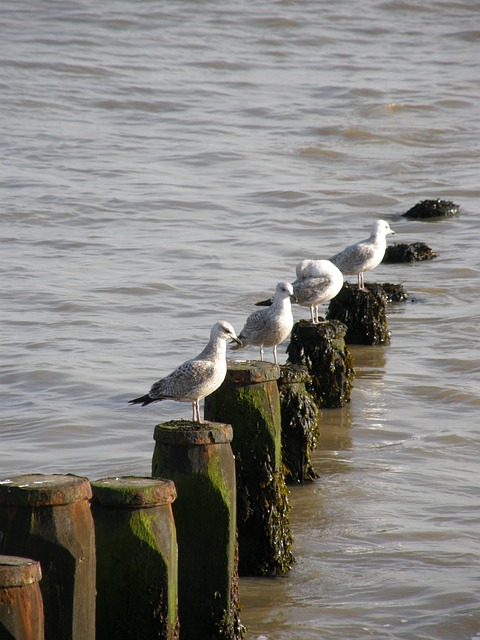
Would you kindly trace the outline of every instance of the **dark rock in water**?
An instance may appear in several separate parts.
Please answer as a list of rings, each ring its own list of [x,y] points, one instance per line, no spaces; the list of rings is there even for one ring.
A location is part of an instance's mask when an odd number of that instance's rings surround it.
[[[303,320],[294,324],[291,336],[290,343],[287,348],[288,364],[300,364],[306,366],[312,381],[306,384],[307,389],[321,407],[332,408],[342,407],[349,401],[354,373],[351,355],[345,345],[346,327],[340,322],[332,321],[314,325],[309,322]]]
[[[305,366],[298,365],[282,365],[281,374],[277,382],[280,394],[281,410],[282,458],[285,469],[285,476],[287,483],[294,483],[308,481],[318,477],[312,466],[311,456],[316,447],[319,434],[319,409],[312,395],[307,391],[306,384],[312,381]]]
[[[411,244],[401,243],[391,245],[387,247],[382,263],[398,263],[413,262],[433,259],[439,255],[423,242],[416,242]]]
[[[418,203],[402,215],[408,218],[415,218],[417,219],[450,216],[459,214],[459,206],[450,201],[438,199],[436,200],[425,200]]]
[[[391,334],[388,330],[386,315],[386,305],[387,299],[382,287],[369,285],[366,291],[359,290],[357,286],[345,283],[339,294],[330,302],[327,314],[327,318],[331,320],[338,320],[348,327],[344,340],[348,344],[365,344],[376,345],[389,343]]]

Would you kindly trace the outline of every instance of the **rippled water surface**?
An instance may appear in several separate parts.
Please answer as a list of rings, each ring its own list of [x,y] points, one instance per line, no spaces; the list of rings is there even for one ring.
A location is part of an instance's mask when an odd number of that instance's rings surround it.
[[[322,438],[314,458],[319,480],[290,490],[297,565],[286,578],[241,580],[242,618],[252,639],[285,640],[427,639],[462,640],[480,638],[479,447],[480,378],[478,365],[480,86],[478,80],[480,5],[476,0],[377,1],[169,2],[7,0],[2,3],[0,27],[1,217],[1,388],[0,475],[28,472],[73,472],[95,478],[112,474],[149,474],[155,422],[191,415],[189,406],[166,402],[143,409],[126,406],[127,400],[148,390],[150,383],[202,349],[212,323],[226,318],[239,330],[256,300],[270,294],[280,279],[293,279],[296,262],[306,257],[325,258],[366,235],[373,220],[385,217],[397,233],[389,242],[425,242],[439,254],[436,260],[409,265],[380,265],[366,280],[402,282],[411,296],[388,310],[392,341],[388,347],[352,347],[357,375],[351,401],[345,409],[322,411]],[[432,221],[410,221],[400,215],[426,197],[452,200],[460,205],[460,216]],[[296,308],[295,318],[308,317],[308,310]]]

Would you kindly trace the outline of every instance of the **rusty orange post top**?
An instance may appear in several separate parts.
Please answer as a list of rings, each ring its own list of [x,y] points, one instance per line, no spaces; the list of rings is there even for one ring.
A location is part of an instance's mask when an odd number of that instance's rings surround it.
[[[30,506],[32,507],[45,506],[64,505],[91,498],[92,494],[91,487],[88,479],[74,475],[50,474],[28,474],[9,477],[0,480],[0,505]]]
[[[40,562],[27,558],[5,555],[0,555],[0,588],[25,586],[40,581],[42,576]]]

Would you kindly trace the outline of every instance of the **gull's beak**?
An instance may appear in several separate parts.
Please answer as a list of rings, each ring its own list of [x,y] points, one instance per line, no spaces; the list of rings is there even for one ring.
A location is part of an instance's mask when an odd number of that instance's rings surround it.
[[[240,339],[235,336],[236,337],[232,337],[232,341],[231,339],[230,344],[234,344],[235,343],[239,345],[240,346],[242,346],[242,343]]]
[[[290,301],[294,303],[297,303],[298,302],[297,298],[293,293],[290,297]]]

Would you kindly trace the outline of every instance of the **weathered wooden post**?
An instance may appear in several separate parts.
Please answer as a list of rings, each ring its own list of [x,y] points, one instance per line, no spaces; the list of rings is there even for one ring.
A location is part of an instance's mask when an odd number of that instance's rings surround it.
[[[359,290],[357,286],[344,283],[342,290],[330,303],[326,317],[330,320],[337,320],[344,324],[347,328],[345,340],[348,344],[367,344],[372,345],[389,344],[391,335],[387,327],[386,304],[386,295],[380,287],[366,284],[366,290]]]
[[[50,640],[95,640],[95,548],[93,520],[90,509],[91,487],[88,479],[72,475],[56,475],[30,474],[3,479],[0,483],[0,553],[33,558],[41,563],[43,578],[40,584],[43,599],[45,619],[45,639]]]
[[[285,469],[286,483],[294,483],[312,480],[317,476],[313,468],[311,456],[316,447],[319,431],[319,409],[313,397],[306,389],[306,384],[310,383],[311,379],[305,366],[297,365],[283,365],[278,383],[281,406],[281,423],[282,457]]]
[[[305,365],[312,381],[306,384],[307,389],[313,396],[320,407],[335,408],[344,406],[350,399],[354,373],[351,356],[345,345],[346,328],[341,322],[333,321],[313,325],[309,322],[303,320],[294,324],[287,351],[289,364]]]
[[[229,424],[207,423],[200,424],[187,421],[173,421],[157,425],[154,432],[155,446],[152,463],[152,476],[157,477],[167,477],[173,479],[179,496],[173,505],[173,510],[177,532],[179,560],[179,612],[181,640],[236,640],[244,637],[244,629],[239,620],[238,589],[238,576],[236,558],[236,502],[235,463],[231,447],[232,429]]]
[[[0,555],[0,639],[5,640],[44,640],[44,620],[43,603],[39,583],[41,579],[41,570],[39,562],[29,559],[12,556]]]
[[[149,637],[163,640],[175,640],[179,637],[177,599],[178,559],[176,533],[172,510],[172,504],[176,497],[175,484],[170,480],[135,477],[102,478],[92,483],[93,496],[92,505],[96,537],[97,573],[97,597],[96,640],[110,640],[114,638],[127,638],[131,640],[144,640]]]
[[[241,575],[282,575],[289,571],[294,561],[292,550],[292,536],[289,519],[290,508],[281,457],[281,429],[280,402],[277,380],[280,374],[280,367],[269,362],[251,361],[229,361],[227,375],[221,387],[205,399],[205,416],[213,420],[223,421],[232,424],[234,433],[232,448],[235,456],[237,480],[237,518],[239,545],[239,571]]]

